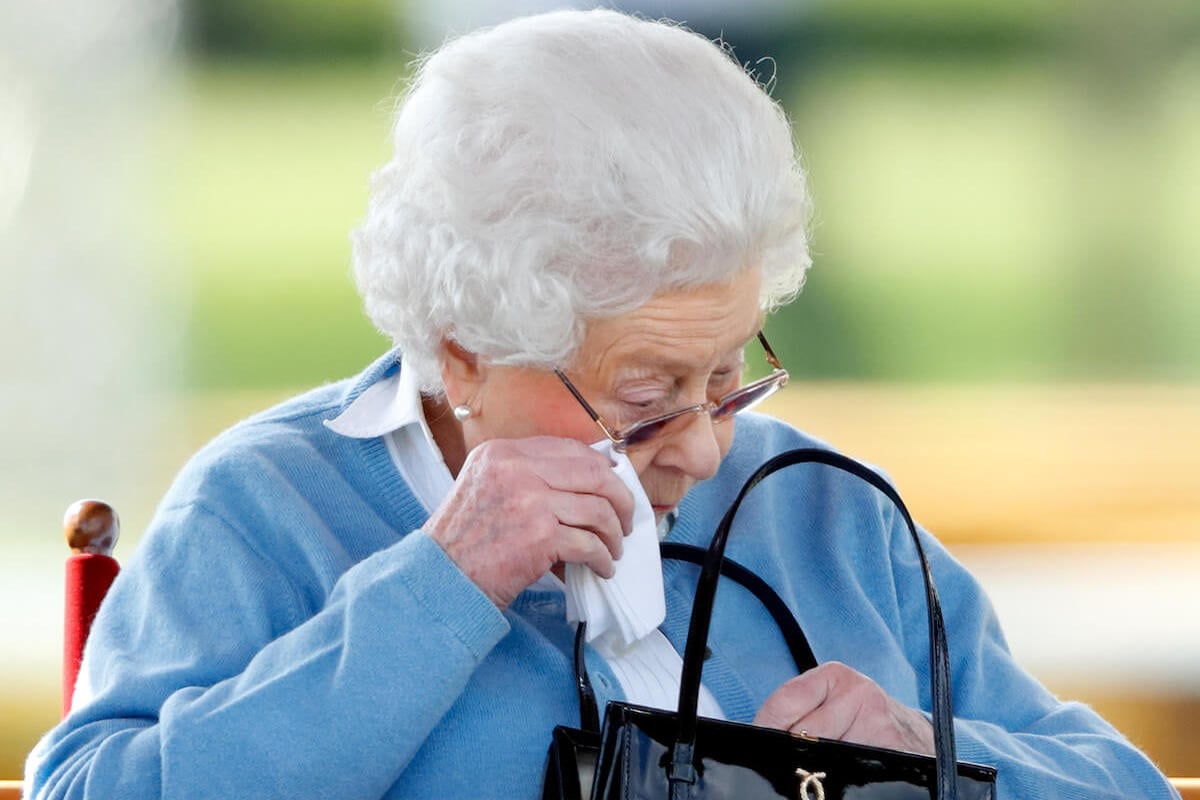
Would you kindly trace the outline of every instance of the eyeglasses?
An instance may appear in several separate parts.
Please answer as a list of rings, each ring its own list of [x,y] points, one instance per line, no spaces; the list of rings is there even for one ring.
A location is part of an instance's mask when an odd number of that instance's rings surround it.
[[[560,369],[553,371],[620,453],[643,444],[657,437],[675,432],[683,428],[693,414],[708,413],[714,423],[724,422],[741,412],[753,407],[786,385],[789,377],[761,331],[756,335],[764,350],[767,361],[774,368],[772,373],[737,389],[715,401],[693,405],[637,422],[622,430],[614,430],[599,415]]]

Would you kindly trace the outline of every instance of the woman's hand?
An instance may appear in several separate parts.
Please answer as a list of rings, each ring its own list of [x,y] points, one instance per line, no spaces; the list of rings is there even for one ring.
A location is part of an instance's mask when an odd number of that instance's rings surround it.
[[[934,753],[933,726],[923,714],[896,701],[872,680],[842,663],[828,662],[784,683],[768,697],[754,719],[755,724],[789,731],[862,744],[930,755]]]
[[[622,550],[623,537],[632,529],[633,495],[617,476],[608,457],[575,440],[546,436],[519,439],[486,441],[469,452],[450,495],[435,512],[424,528],[465,574],[502,610],[523,590],[560,562],[585,564],[602,577],[611,577]]]

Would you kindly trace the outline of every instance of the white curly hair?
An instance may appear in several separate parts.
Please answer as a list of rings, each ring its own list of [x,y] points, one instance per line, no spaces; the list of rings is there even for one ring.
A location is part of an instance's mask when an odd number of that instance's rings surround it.
[[[394,119],[394,157],[373,175],[367,217],[352,235],[356,281],[372,322],[394,341],[425,392],[440,393],[439,345],[445,337],[494,363],[546,367],[570,364],[590,320],[616,316],[642,305],[657,293],[726,281],[752,265],[762,269],[761,305],[768,312],[799,292],[811,261],[808,248],[809,195],[785,113],[722,47],[673,23],[651,21],[607,10],[557,12],[521,18],[454,39],[423,59]]]

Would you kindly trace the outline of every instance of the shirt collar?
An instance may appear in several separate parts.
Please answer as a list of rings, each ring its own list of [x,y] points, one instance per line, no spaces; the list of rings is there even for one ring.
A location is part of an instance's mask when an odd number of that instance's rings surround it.
[[[372,438],[389,434],[406,426],[415,424],[420,426],[428,442],[432,445],[433,439],[424,416],[420,393],[413,372],[402,367],[398,370],[376,375],[375,380],[367,386],[335,417],[324,422],[325,426],[334,432],[352,438]]]

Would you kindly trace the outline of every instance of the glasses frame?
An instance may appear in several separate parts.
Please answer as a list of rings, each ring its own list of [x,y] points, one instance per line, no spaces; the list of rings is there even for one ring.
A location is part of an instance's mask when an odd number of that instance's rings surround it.
[[[707,413],[716,425],[724,422],[736,415],[755,406],[787,384],[789,377],[761,330],[757,334],[757,338],[763,348],[768,364],[774,368],[771,373],[736,389],[715,401],[692,405],[635,422],[622,430],[613,429],[588,402],[559,367],[554,368],[555,374],[610,441],[617,452],[625,452],[630,445],[629,439],[648,427],[655,426],[659,428],[644,439],[633,442],[632,446],[639,446],[656,438],[666,430],[665,424],[674,419],[691,414]],[[718,416],[717,412],[736,400],[768,387],[770,389],[733,413]]]

